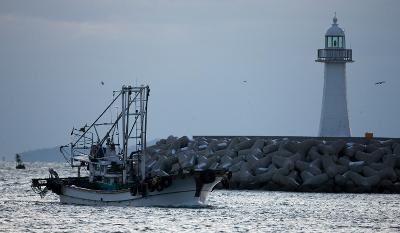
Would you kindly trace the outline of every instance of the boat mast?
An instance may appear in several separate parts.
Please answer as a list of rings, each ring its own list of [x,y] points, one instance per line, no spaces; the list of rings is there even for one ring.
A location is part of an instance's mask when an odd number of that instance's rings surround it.
[[[144,111],[144,104],[148,101],[144,100],[143,90],[140,93],[140,122],[141,120],[140,128],[141,126],[140,135],[140,139],[139,144],[141,141],[140,148],[140,152],[141,150],[140,157],[140,164],[141,176],[142,182],[145,178],[145,140],[146,142],[145,134],[146,130],[144,127],[144,118],[146,114],[147,116],[147,112]]]
[[[126,126],[124,125],[127,125],[125,121],[126,121],[126,85],[122,86],[121,94],[122,102],[121,100],[122,106],[122,113],[121,111],[122,117],[122,125],[123,151],[122,149],[123,155],[123,184],[126,184],[127,168],[126,164],[127,160],[127,139]]]
[[[146,134],[147,124],[147,106],[150,89],[149,86],[144,86],[136,87],[123,85],[120,91],[114,91],[119,94],[113,97],[112,101],[90,126],[86,125],[79,129],[73,128],[71,135],[75,136],[79,139],[73,141],[70,145],[60,146],[60,152],[66,157],[63,148],[70,147],[70,161],[67,159],[72,167],[78,167],[78,178],[80,175],[80,167],[85,166],[86,162],[82,163],[81,158],[75,158],[83,155],[87,155],[89,159],[96,159],[96,155],[91,153],[98,153],[92,151],[93,145],[98,149],[102,149],[104,143],[111,138],[112,142],[115,134],[118,136],[118,143],[120,150],[118,155],[122,157],[122,183],[125,184],[131,182],[130,175],[136,175],[141,180],[146,179],[145,166]],[[107,110],[111,108],[116,100],[121,97],[121,110],[114,122],[108,122],[100,123],[99,121],[104,119],[104,115]],[[132,138],[134,140],[134,144],[132,155],[128,154],[129,143]],[[98,139],[94,144],[93,134],[93,130],[96,134]],[[103,133],[105,129],[104,137],[100,138],[99,132]],[[122,135],[114,131],[122,129]],[[106,127],[98,131],[96,127]],[[136,165],[135,160],[138,162],[135,168],[131,165]],[[79,164],[74,164],[74,161],[79,161]],[[91,138],[86,135],[91,133]],[[119,144],[121,138],[122,145]],[[86,150],[88,152],[81,152]],[[133,158],[134,155],[138,157]]]
[[[145,159],[146,141],[147,119],[147,107],[149,92],[150,90],[148,86],[135,87],[129,86],[123,86],[121,91],[122,105],[122,110],[121,114],[122,120],[122,131],[123,151],[122,149],[124,166],[123,171],[123,184],[127,183],[128,179],[128,145],[129,139],[135,139],[135,149],[137,153],[138,157],[138,169],[137,174],[139,179],[143,181],[146,177],[145,168]],[[129,118],[132,117],[132,123],[130,123]],[[134,108],[131,113],[131,107]],[[131,158],[129,160],[131,163]]]

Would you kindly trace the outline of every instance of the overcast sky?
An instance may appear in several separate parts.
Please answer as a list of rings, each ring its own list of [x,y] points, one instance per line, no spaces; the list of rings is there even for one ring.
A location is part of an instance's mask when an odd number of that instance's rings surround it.
[[[122,84],[149,84],[151,89],[149,112],[149,139],[165,137],[169,135],[294,135],[317,136],[321,108],[323,84],[323,65],[315,62],[317,49],[324,47],[324,33],[331,26],[333,14],[337,12],[339,26],[345,29],[348,48],[352,47],[354,63],[347,65],[348,101],[352,136],[361,136],[368,130],[381,137],[400,137],[400,79],[399,75],[400,59],[400,1],[337,0],[333,1],[241,0],[173,0],[113,1],[107,0],[85,1],[35,1],[1,0],[0,5],[0,139],[1,145],[0,156],[12,156],[18,152],[64,144],[68,143],[70,130],[93,120],[100,113],[111,98],[112,91],[120,88]],[[376,87],[375,82],[385,80],[386,84]]]

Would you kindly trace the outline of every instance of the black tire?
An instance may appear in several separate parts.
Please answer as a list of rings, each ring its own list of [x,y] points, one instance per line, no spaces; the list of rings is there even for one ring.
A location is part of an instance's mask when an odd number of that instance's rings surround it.
[[[136,185],[130,187],[130,191],[132,196],[136,196],[137,194],[138,189]]]
[[[154,192],[156,190],[156,186],[154,185],[150,182],[149,184],[148,182],[148,188],[149,192]]]
[[[143,195],[141,196],[146,196],[147,194],[147,184],[146,183],[142,183],[140,186],[140,193]]]
[[[163,182],[159,182],[156,186],[157,191],[161,192],[164,188]]]
[[[166,188],[170,187],[172,184],[172,177],[168,176],[164,177],[162,179],[163,186]]]

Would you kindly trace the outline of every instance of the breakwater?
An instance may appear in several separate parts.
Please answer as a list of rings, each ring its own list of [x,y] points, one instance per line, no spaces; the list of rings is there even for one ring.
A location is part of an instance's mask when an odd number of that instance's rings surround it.
[[[223,168],[233,172],[229,183],[231,189],[254,189],[288,191],[319,192],[364,192],[387,193],[400,193],[400,139],[394,139],[380,138],[376,139],[354,138],[323,138],[301,137],[226,137],[198,136],[191,140],[186,137],[175,137],[171,136],[166,139],[159,140],[155,145],[148,147],[146,165],[148,170],[154,175],[160,175],[186,173],[193,169],[216,169]]]

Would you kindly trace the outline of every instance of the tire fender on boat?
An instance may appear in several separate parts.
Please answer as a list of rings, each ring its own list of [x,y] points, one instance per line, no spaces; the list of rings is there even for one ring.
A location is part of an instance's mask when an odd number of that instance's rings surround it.
[[[158,184],[155,185],[151,182],[148,183],[148,188],[149,192],[154,192],[155,191],[157,186],[156,185]]]
[[[172,184],[172,177],[170,176],[164,176],[163,178],[162,176],[161,183],[162,183],[164,188],[167,188],[171,186]]]
[[[145,183],[141,183],[140,186],[140,193],[141,193],[143,197],[147,196],[147,184]]]
[[[156,187],[157,191],[161,192],[164,188],[164,186],[162,182],[159,182]]]
[[[138,189],[136,185],[130,187],[130,192],[132,196],[136,196],[137,194]]]

